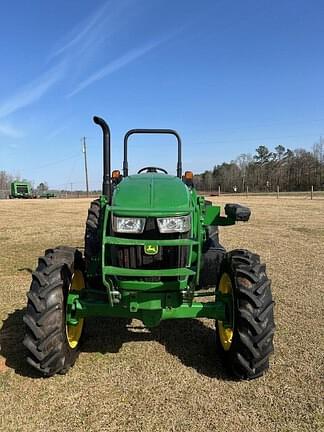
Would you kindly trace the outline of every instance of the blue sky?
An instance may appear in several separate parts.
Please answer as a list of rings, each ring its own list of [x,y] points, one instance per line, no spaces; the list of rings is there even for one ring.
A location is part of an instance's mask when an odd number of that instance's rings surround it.
[[[92,115],[104,116],[111,126],[113,147],[112,166],[120,169],[122,160],[122,138],[127,129],[137,127],[165,127],[177,129],[182,136],[184,149],[184,168],[200,172],[226,160],[232,160],[241,153],[253,152],[259,144],[272,148],[279,144],[292,148],[305,147],[309,149],[324,131],[324,32],[323,28],[324,4],[323,0],[206,0],[202,1],[182,0],[95,0],[13,1],[1,4],[0,31],[0,168],[36,182],[47,181],[51,187],[84,188],[83,164],[80,137],[87,136],[90,188],[99,188],[101,181],[102,154],[100,129],[91,122]],[[131,171],[152,163],[175,172],[176,148],[173,139],[151,137],[135,137],[130,142],[129,163]]]

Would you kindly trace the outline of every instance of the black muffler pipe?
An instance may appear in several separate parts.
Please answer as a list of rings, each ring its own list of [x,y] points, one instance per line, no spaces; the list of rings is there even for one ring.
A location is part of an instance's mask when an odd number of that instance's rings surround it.
[[[103,134],[103,175],[102,194],[106,196],[110,205],[111,199],[111,148],[110,129],[108,125],[105,120],[99,117],[95,116],[93,118],[94,123],[100,126],[102,130]]]

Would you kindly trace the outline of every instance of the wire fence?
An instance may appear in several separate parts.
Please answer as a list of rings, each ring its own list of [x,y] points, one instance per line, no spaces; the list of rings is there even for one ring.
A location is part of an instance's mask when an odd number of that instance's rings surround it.
[[[314,186],[308,191],[288,191],[280,190],[279,186],[275,191],[255,191],[251,190],[247,187],[244,192],[223,192],[219,186],[217,189],[201,190],[197,191],[200,195],[209,196],[224,196],[253,197],[275,197],[278,199],[281,197],[291,197],[305,199],[324,199],[324,190],[314,190]]]
[[[50,199],[54,199],[57,198],[61,199],[82,198],[88,198],[86,197],[92,198],[100,196],[101,192],[99,191],[92,191],[88,194],[84,191],[62,191],[56,192],[50,191],[50,194],[54,193],[54,197],[50,197]],[[0,190],[0,199],[9,199],[10,197],[10,190]],[[34,198],[46,199],[46,191],[43,196],[35,194]]]
[[[199,195],[210,196],[236,196],[241,197],[256,196],[254,197],[260,196],[277,197],[278,199],[281,197],[293,197],[307,199],[324,199],[324,191],[317,191],[312,188],[308,191],[304,191],[292,192],[282,191],[278,188],[273,192],[256,192],[252,191],[247,188],[245,192],[223,192],[220,187],[219,189],[200,190],[198,191]],[[50,199],[64,199],[93,198],[99,197],[101,193],[100,191],[92,191],[88,194],[84,191],[61,191],[59,192],[54,192],[55,197],[50,197]],[[10,190],[0,190],[0,199],[10,199]],[[46,198],[46,194],[45,196],[36,196],[42,199]]]

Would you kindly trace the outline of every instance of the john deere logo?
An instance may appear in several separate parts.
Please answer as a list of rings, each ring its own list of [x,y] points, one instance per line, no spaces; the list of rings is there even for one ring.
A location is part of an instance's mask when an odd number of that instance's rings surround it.
[[[156,245],[145,245],[144,248],[144,252],[148,255],[156,255],[158,253],[159,247]]]

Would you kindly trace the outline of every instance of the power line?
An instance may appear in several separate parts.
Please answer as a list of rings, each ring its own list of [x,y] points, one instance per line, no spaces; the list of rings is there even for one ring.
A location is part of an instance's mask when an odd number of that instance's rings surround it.
[[[40,169],[41,169],[54,165],[64,162],[68,160],[79,158],[80,158],[80,156],[79,154],[75,154],[75,155],[62,159],[55,161],[53,161],[49,163],[39,166],[37,166],[33,168],[30,168],[34,171]]]

